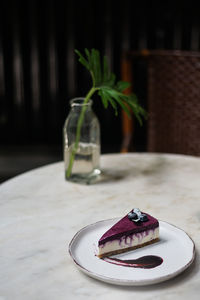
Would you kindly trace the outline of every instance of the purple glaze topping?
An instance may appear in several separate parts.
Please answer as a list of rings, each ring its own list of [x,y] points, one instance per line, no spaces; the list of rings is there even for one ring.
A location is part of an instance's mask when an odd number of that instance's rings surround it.
[[[150,215],[145,213],[148,217],[148,221],[144,222],[138,222],[136,223],[129,220],[128,215],[124,217],[114,225],[106,232],[103,235],[100,239],[98,243],[100,245],[112,240],[119,239],[123,236],[126,236],[138,233],[147,230],[154,229],[159,226],[159,221]]]

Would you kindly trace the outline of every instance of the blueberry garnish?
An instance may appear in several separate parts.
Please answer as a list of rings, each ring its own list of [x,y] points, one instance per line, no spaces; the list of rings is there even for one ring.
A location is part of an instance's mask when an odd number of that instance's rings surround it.
[[[137,219],[137,214],[133,212],[130,212],[128,215],[128,217],[130,220],[135,219]]]
[[[129,211],[128,216],[129,220],[130,220],[137,223],[137,222],[141,221],[139,222],[143,222],[148,221],[148,217],[144,214],[142,214],[140,210],[136,208],[137,209],[133,209],[130,213]]]
[[[142,214],[140,218],[140,221],[143,222],[147,221],[148,219],[146,215],[144,214]]]

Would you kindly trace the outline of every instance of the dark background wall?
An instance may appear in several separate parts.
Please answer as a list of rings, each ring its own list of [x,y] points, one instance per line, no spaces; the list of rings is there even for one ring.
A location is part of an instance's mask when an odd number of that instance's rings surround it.
[[[78,62],[73,49],[96,48],[109,57],[110,66],[120,80],[120,58],[123,50],[156,49],[178,49],[200,51],[200,12],[198,1],[175,0],[171,1],[143,1],[125,0],[116,2],[111,0],[96,1],[54,0],[45,1],[39,0],[15,1],[8,0],[0,2],[0,170],[1,180],[6,179],[23,171],[46,163],[62,159],[62,127],[69,110],[69,100],[74,97],[85,95],[91,84],[89,75]],[[102,153],[120,151],[122,135],[121,130],[121,117],[115,117],[111,108],[104,110],[98,98],[94,97],[94,109],[101,123],[102,141]],[[146,127],[141,128],[137,125],[136,130],[135,150],[140,151],[146,151]],[[136,92],[145,108],[146,102],[142,87],[138,81]]]

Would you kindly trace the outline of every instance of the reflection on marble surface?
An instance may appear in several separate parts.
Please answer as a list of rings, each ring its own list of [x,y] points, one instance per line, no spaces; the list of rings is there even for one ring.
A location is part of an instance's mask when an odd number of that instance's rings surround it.
[[[62,162],[54,164],[25,173],[6,182],[0,186],[0,300],[9,299],[96,299],[132,299],[136,297],[140,299],[199,299],[200,289],[199,253],[200,247],[200,158],[180,155],[131,154],[105,155],[101,157],[101,164],[104,175],[98,183],[91,185],[81,185],[64,181],[64,167]],[[88,277],[79,271],[74,265],[67,251],[68,244],[75,233],[82,227],[100,220],[123,216],[134,207],[138,207],[142,210],[148,212],[157,218],[173,224],[185,230],[195,242],[197,254],[195,261],[189,269],[175,279],[159,284],[143,287],[123,287],[106,284]]]

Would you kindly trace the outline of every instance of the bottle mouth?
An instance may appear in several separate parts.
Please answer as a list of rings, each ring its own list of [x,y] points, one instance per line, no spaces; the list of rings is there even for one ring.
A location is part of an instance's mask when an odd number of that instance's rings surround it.
[[[93,102],[92,101],[90,98],[89,101],[86,103],[84,103],[84,99],[85,99],[84,97],[80,97],[78,98],[74,98],[70,100],[70,103],[71,107],[80,106],[78,107],[83,106],[91,106]]]

